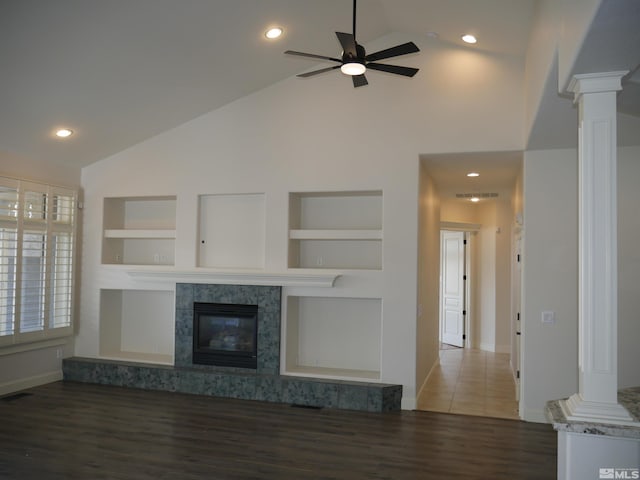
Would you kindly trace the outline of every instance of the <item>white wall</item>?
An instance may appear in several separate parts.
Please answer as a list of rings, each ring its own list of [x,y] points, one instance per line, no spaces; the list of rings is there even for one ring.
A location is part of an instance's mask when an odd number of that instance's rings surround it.
[[[86,197],[82,299],[82,320],[77,337],[77,355],[98,356],[99,336],[97,298],[99,288],[153,288],[129,277],[120,269],[100,267],[102,199],[106,196],[177,195],[176,266],[191,267],[196,265],[198,195],[226,193],[265,193],[265,270],[284,271],[287,264],[288,192],[335,190],[383,190],[383,270],[379,272],[346,272],[334,289],[286,289],[285,295],[383,298],[381,381],[404,384],[403,408],[413,408],[416,394],[416,318],[418,263],[418,158],[421,153],[455,151],[508,151],[522,149],[522,62],[423,39],[416,40],[424,54],[407,60],[422,69],[413,80],[371,72],[368,86],[356,89],[339,73],[306,79],[292,78],[244,98],[84,169],[81,177]],[[381,40],[373,49],[407,41],[406,37],[394,35]]]
[[[559,92],[563,93],[569,78],[570,73],[588,30],[602,0],[538,0],[535,5],[533,25],[530,33],[526,61],[526,114],[525,127],[528,133],[533,125],[548,77],[552,70],[552,66],[557,54],[558,66],[557,76],[553,80]]]
[[[602,0],[562,0],[560,13],[562,20],[560,27],[558,47],[559,72],[558,84],[559,92],[563,92],[571,78],[571,71],[580,51],[583,42],[597,12]]]
[[[78,188],[80,184],[80,169],[51,163],[44,160],[32,159],[17,155],[0,149],[0,175],[5,176],[32,181],[36,181],[73,188]]]
[[[529,39],[526,57],[525,80],[525,125],[526,137],[528,138],[533,127],[537,116],[547,80],[551,72],[557,49],[560,33],[562,3],[557,0],[540,0],[535,3],[533,23]],[[555,85],[558,78],[554,78]]]
[[[441,199],[440,217],[442,222],[448,222],[474,224],[478,222],[478,207],[476,204],[468,202],[463,202],[459,200],[449,199]]]
[[[433,180],[428,174],[427,168],[421,163],[420,167],[418,237],[419,241],[418,248],[418,298],[416,340],[417,357],[416,376],[416,386],[420,391],[423,387],[433,367],[439,363],[439,286],[440,264],[440,201]]]
[[[542,414],[545,402],[552,399],[566,398],[578,390],[578,302],[577,215],[578,209],[577,186],[577,151],[572,149],[560,150],[526,152],[524,168],[524,228],[525,246],[524,253],[522,346],[525,362],[522,373],[522,390],[521,415],[527,420],[544,421]],[[640,323],[637,318],[640,307],[640,287],[637,279],[640,274],[640,256],[637,248],[640,238],[640,223],[637,213],[640,197],[637,182],[640,177],[640,147],[618,148],[618,286],[618,382],[620,388],[640,385],[640,353],[637,347],[640,340]],[[541,313],[544,309],[556,312],[557,323],[553,325],[541,325]]]
[[[30,351],[21,351],[25,346],[0,348],[0,395],[56,380],[62,378],[61,364],[62,358],[71,356],[73,352],[73,338],[50,341],[29,345]],[[80,181],[80,170],[22,157],[0,150],[0,175],[32,181],[49,183],[74,188],[78,188]]]
[[[640,385],[640,334],[640,265],[640,216],[637,211],[640,204],[640,190],[637,185],[640,180],[640,147],[618,148],[618,297],[618,380],[620,388]]]
[[[501,353],[509,353],[512,341],[510,320],[511,304],[511,247],[512,243],[511,226],[513,214],[509,198],[495,201],[496,211],[496,232],[495,237],[496,241],[495,292],[495,351]]]
[[[495,351],[496,317],[496,207],[494,202],[478,203],[478,223],[482,225],[478,234],[479,256],[478,260],[479,276],[479,293],[477,301],[479,317],[476,323],[479,327],[476,331],[477,335],[472,339],[475,345],[482,350]]]
[[[577,391],[577,364],[578,360],[577,337],[577,294],[578,269],[577,240],[577,152],[573,149],[533,151],[524,152],[524,228],[522,326],[522,353],[524,360],[521,372],[521,391],[520,414],[525,420],[544,421],[544,407],[548,400],[565,398]],[[556,325],[542,325],[541,320],[541,311],[555,311],[557,320]]]

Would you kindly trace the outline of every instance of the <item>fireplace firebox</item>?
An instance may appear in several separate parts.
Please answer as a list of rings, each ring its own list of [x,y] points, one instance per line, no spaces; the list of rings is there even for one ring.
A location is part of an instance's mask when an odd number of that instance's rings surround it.
[[[210,303],[196,303],[194,304],[193,325],[193,364],[199,364],[257,369],[257,349],[258,305],[250,305]]]

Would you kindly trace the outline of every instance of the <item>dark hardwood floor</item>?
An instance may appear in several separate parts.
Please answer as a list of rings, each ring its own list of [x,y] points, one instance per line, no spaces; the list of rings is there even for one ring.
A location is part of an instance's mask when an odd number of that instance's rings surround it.
[[[475,479],[554,479],[556,475],[556,436],[551,426],[517,421],[429,412],[365,413],[334,410],[316,410],[283,405],[64,382],[59,382],[27,390],[28,395],[0,398],[0,479],[186,479]]]

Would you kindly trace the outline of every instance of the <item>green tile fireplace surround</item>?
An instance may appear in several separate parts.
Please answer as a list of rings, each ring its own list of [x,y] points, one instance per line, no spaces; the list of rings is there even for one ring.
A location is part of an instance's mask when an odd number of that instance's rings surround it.
[[[157,390],[281,403],[305,406],[377,412],[395,411],[401,409],[402,385],[396,385],[280,375],[280,306],[281,286],[220,285],[202,284],[176,284],[175,358],[174,366],[149,364],[127,361],[96,359],[73,357],[63,361],[64,380]],[[258,341],[259,348],[257,369],[232,368],[193,364],[191,354],[194,302],[229,303],[259,305]]]

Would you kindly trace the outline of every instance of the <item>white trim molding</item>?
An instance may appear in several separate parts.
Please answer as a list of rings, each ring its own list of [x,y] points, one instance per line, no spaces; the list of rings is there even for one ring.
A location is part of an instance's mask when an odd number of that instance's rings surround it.
[[[50,372],[0,384],[0,396],[9,394],[30,388],[62,380],[63,378],[63,374],[62,369]]]
[[[615,71],[613,72],[603,72],[584,74],[578,74],[573,76],[568,86],[568,91],[574,93],[574,103],[579,103],[580,97],[585,94],[596,93],[616,92],[622,89],[621,82],[622,78],[630,72],[628,71]]]
[[[296,272],[271,272],[248,270],[218,270],[204,268],[182,269],[165,268],[159,269],[155,267],[145,268],[139,267],[127,270],[128,275],[136,279],[163,281],[168,281],[176,283],[204,283],[248,285],[296,286],[313,287],[333,287],[337,278],[342,275],[338,272],[329,271],[323,272],[314,271]]]

